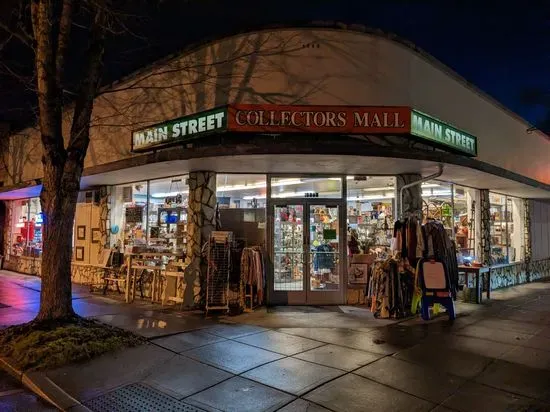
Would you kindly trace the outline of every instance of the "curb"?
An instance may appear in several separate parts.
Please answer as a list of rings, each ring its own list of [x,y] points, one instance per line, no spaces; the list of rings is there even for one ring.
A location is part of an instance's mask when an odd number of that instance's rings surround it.
[[[70,409],[73,411],[92,412],[90,410],[66,392],[45,375],[47,374],[38,371],[26,373],[18,369],[9,358],[0,357],[0,367],[6,371],[11,376],[35,394],[61,411],[66,411]]]

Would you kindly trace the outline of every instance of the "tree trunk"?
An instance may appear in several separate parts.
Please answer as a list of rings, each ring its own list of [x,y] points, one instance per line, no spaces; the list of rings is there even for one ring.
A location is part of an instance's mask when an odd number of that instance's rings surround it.
[[[38,320],[51,319],[65,319],[75,316],[72,306],[71,267],[73,227],[78,193],[78,188],[69,191],[67,187],[61,188],[46,175],[44,180],[41,196],[42,211],[44,216],[42,270],[41,304],[39,313],[37,317]]]

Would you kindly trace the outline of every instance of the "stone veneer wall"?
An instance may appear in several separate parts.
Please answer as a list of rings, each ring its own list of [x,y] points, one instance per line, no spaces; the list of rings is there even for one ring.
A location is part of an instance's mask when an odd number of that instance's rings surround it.
[[[101,235],[101,241],[100,254],[103,248],[110,248],[110,216],[111,194],[111,187],[106,186],[102,186],[99,190],[100,195],[99,206],[99,221],[98,225]]]
[[[41,259],[23,256],[15,256],[11,255],[4,261],[3,265],[3,269],[21,273],[40,276],[41,272]]]
[[[6,209],[4,225],[3,229],[4,233],[4,262],[9,259],[10,254],[12,249],[12,244],[13,240],[12,237],[12,223],[13,205],[13,201],[5,201],[5,209]]]
[[[480,192],[481,230],[481,237],[480,241],[481,247],[481,254],[480,258],[481,262],[487,265],[491,265],[491,247],[490,224],[491,220],[490,211],[490,206],[489,191],[485,189],[479,191]]]
[[[547,259],[532,261],[529,264],[529,281],[533,281],[546,278],[550,278],[550,258]]]
[[[202,253],[202,245],[209,240],[211,232],[216,229],[216,173],[207,171],[196,171],[189,174],[189,203],[188,210],[186,262],[189,266],[185,277],[186,285],[194,285],[193,295],[190,290],[184,290],[184,305],[189,307],[198,304],[202,306],[205,304],[207,265],[206,258]]]
[[[491,290],[503,288],[525,283],[529,282],[528,275],[528,263],[523,262],[494,266],[491,270]]]

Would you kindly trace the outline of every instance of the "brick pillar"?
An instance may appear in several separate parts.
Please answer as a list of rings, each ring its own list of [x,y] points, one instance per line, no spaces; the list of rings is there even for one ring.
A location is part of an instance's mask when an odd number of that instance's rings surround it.
[[[480,192],[480,201],[481,223],[481,237],[480,241],[481,247],[481,256],[480,256],[482,263],[489,265],[492,263],[491,256],[491,246],[490,225],[491,219],[490,210],[490,206],[489,191],[486,189],[481,189]]]
[[[184,298],[184,306],[192,306],[196,303],[204,304],[206,291],[206,282],[207,266],[206,257],[201,256],[201,249],[203,244],[209,240],[210,234],[216,227],[216,172],[198,171],[196,172],[191,172],[189,176],[189,201],[188,211],[186,261],[189,265],[185,278],[187,285],[195,284],[195,288],[186,287]]]
[[[403,213],[422,213],[422,195],[421,184],[405,189],[403,192]],[[397,198],[396,205],[397,209],[395,213],[396,218],[399,218],[400,208],[400,188],[408,184],[419,180],[423,177],[418,174],[405,174],[396,176],[396,194]]]

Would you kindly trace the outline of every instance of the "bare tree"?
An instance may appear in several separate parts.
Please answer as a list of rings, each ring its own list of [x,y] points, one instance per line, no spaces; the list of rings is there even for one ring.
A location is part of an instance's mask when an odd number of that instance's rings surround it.
[[[34,65],[33,88],[37,96],[38,110],[38,127],[41,139],[43,172],[42,187],[40,198],[45,223],[43,233],[42,280],[40,307],[37,320],[66,319],[74,317],[71,293],[71,274],[72,238],[68,234],[73,225],[84,162],[90,139],[90,122],[94,101],[100,82],[106,34],[109,30],[114,14],[109,0],[32,0],[20,2],[20,9],[15,11],[19,18],[0,22],[0,27],[8,35],[5,43],[15,38],[33,49]],[[63,124],[65,80],[67,63],[74,41],[73,26],[86,32],[86,62],[79,74],[71,105],[72,117],[69,130],[64,135]],[[86,24],[82,25],[75,17],[85,16]],[[3,71],[8,70],[7,66],[2,66]],[[30,17],[30,24],[24,17]]]

